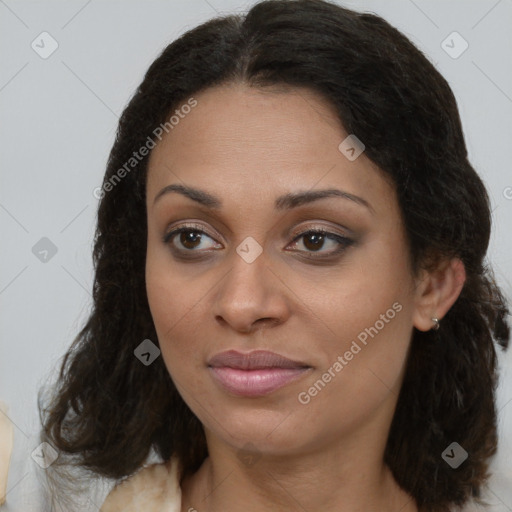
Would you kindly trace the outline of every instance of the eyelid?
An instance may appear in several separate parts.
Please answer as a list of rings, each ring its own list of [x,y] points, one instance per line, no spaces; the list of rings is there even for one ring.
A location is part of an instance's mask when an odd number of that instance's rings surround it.
[[[298,228],[290,231],[288,236],[295,238],[296,236],[303,235],[309,231],[324,231],[328,234],[332,234],[347,238],[355,236],[352,230],[349,229],[344,226],[336,226],[314,223],[313,224],[304,226],[303,224]],[[343,228],[344,232],[340,232],[339,227]]]
[[[283,236],[286,238],[294,237],[304,234],[308,231],[317,231],[324,230],[330,234],[334,229],[334,234],[344,237],[355,237],[355,233],[346,226],[340,225],[337,227],[329,225],[324,225],[318,224],[318,222],[311,225],[303,226],[290,230]],[[182,223],[174,223],[169,226],[163,238],[165,239],[168,235],[176,229],[186,228],[193,229],[203,232],[211,238],[216,239],[217,235],[213,234],[208,228],[194,220]],[[343,230],[343,232],[336,231],[340,226]]]
[[[203,225],[195,223],[193,222],[173,225],[167,230],[162,239],[164,242],[169,239],[169,235],[176,235],[178,230],[185,229],[193,230],[204,233],[213,239],[216,239],[216,235],[214,235],[206,228]]]
[[[324,235],[326,239],[336,242],[338,249],[326,252],[318,251],[291,251],[301,254],[308,254],[307,258],[316,260],[332,258],[339,256],[342,252],[355,243],[354,238],[342,233],[337,232],[334,227],[328,227],[316,224],[300,228],[292,231],[296,234],[290,235],[286,238],[292,238],[288,245],[297,244],[300,239],[310,233],[320,233]],[[171,240],[183,231],[194,231],[206,235],[213,240],[218,243],[215,236],[210,233],[203,225],[192,222],[177,224],[164,234],[162,238],[163,244],[171,246],[171,251],[180,255],[189,254],[186,258],[194,259],[201,256],[191,256],[195,253],[199,254],[210,254],[213,250],[189,250],[179,249],[172,246]],[[345,228],[347,231],[352,232],[349,228]]]

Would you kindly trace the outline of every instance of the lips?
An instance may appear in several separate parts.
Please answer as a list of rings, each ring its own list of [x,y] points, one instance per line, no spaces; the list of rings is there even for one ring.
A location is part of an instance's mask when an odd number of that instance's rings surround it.
[[[245,354],[232,350],[220,353],[211,358],[208,364],[212,367],[226,367],[245,370],[250,370],[270,368],[302,368],[309,366],[302,362],[294,361],[276,353],[268,351],[255,351]]]
[[[216,355],[209,360],[208,367],[215,381],[226,391],[237,396],[254,397],[267,395],[296,380],[309,371],[311,367],[304,362],[292,360],[274,352],[264,351],[256,351],[246,354],[231,350]]]

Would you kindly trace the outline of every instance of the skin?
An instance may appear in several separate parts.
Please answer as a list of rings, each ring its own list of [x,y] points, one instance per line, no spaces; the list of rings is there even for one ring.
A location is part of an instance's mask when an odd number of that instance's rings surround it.
[[[425,331],[433,327],[432,316],[441,319],[459,295],[466,276],[460,260],[442,261],[436,270],[412,275],[405,233],[394,188],[384,174],[363,154],[350,162],[337,147],[348,136],[329,104],[316,93],[304,88],[251,88],[241,82],[214,87],[194,96],[198,103],[162,140],[152,152],[148,166],[147,195],[148,228],[146,278],[148,298],[164,361],[179,392],[204,426],[210,455],[198,471],[182,483],[182,511],[268,511],[314,510],[351,512],[369,510],[410,512],[418,510],[413,499],[400,488],[383,462],[384,450],[402,379],[413,327]],[[311,366],[301,378],[262,398],[234,397],[215,383],[207,367],[208,358],[229,348],[244,352],[265,348]],[[325,387],[305,405],[297,400],[347,351],[360,332],[374,325],[397,302],[402,309],[380,329]],[[336,188],[364,199],[371,207],[340,197],[326,198],[288,210],[274,210],[274,200],[283,193]],[[188,185],[216,195],[223,203],[219,210],[211,210],[174,191],[154,199],[161,189],[170,184]],[[326,257],[339,247],[333,239],[315,246],[303,232],[321,227],[354,241],[337,256]],[[166,244],[161,239],[167,232],[191,222],[207,233],[201,240],[185,245],[179,234]],[[249,264],[235,250],[249,235],[259,243],[263,252]],[[252,450],[253,462],[247,464],[240,455]],[[185,256],[176,258],[179,248]]]

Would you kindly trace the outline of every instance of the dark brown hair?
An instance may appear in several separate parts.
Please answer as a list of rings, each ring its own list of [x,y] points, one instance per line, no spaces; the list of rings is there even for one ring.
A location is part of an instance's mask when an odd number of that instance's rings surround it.
[[[354,133],[366,146],[365,154],[393,181],[406,228],[413,272],[423,268],[433,256],[461,258],[468,276],[461,294],[436,331],[414,331],[404,379],[384,456],[399,485],[413,496],[421,510],[440,512],[464,503],[470,496],[478,497],[487,477],[488,461],[497,446],[495,397],[497,357],[495,343],[508,347],[507,305],[485,261],[491,226],[489,200],[484,185],[469,162],[456,101],[447,81],[408,39],[380,17],[369,13],[358,13],[322,0],[270,0],[255,4],[246,15],[219,17],[192,29],[168,46],[152,64],[122,115],[103,181],[107,183],[179,105],[206,88],[239,80],[255,87],[281,85],[308,87],[328,100],[348,133]],[[40,402],[44,439],[59,449],[63,460],[107,477],[122,478],[138,470],[152,449],[165,461],[175,454],[181,462],[184,476],[196,470],[208,454],[202,426],[178,394],[161,357],[147,368],[134,355],[134,349],[146,338],[158,343],[148,304],[144,276],[147,234],[145,199],[147,156],[100,198],[95,239],[93,305],[91,314],[63,360],[58,382],[48,403]],[[467,460],[455,470],[442,459],[441,454],[455,440],[470,454]]]

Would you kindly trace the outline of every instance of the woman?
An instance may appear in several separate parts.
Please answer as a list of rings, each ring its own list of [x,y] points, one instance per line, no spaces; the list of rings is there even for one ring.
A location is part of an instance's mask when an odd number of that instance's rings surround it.
[[[104,512],[137,510],[208,511],[316,510],[447,511],[479,498],[486,481],[489,459],[496,450],[496,344],[508,347],[507,306],[485,260],[490,233],[489,200],[483,184],[469,162],[455,99],[446,81],[412,43],[377,15],[357,13],[321,0],[273,0],[255,4],[247,15],[214,19],[186,33],[162,51],[123,113],[101,190],[95,251],[94,311],[65,358],[54,399],[42,409],[44,439],[62,452],[59,460],[123,482],[111,492],[100,509]],[[146,465],[152,453],[160,461]]]

